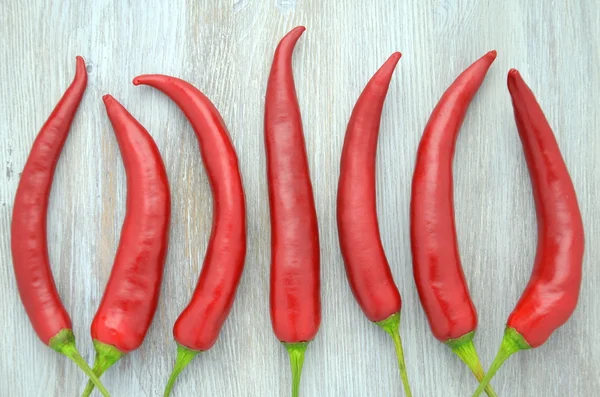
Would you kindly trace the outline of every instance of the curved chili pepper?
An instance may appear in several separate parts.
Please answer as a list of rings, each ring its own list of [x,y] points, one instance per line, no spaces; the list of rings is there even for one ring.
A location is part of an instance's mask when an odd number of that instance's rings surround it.
[[[280,42],[275,52],[267,86],[265,105],[264,135],[266,151],[271,230],[271,253],[270,304],[271,321],[275,335],[285,346],[289,353],[292,370],[292,396],[297,397],[299,393],[300,378],[307,344],[316,336],[321,321],[320,294],[320,254],[318,226],[300,113],[293,77],[292,56],[295,45],[306,28],[299,26],[290,31]]]
[[[174,369],[169,379],[164,395],[169,396],[178,376],[187,364],[200,352],[210,349],[214,344],[234,302],[235,295],[243,270],[246,251],[246,219],[244,194],[237,156],[224,122],[218,111],[209,99],[192,85],[180,79],[162,75],[141,75],[132,80],[134,85],[149,85],[161,91],[171,98],[182,110],[190,122],[195,132],[213,195],[213,207],[214,211],[212,230],[201,273],[191,301],[178,318],[174,326],[173,333],[178,346],[177,358]]]
[[[420,299],[435,337],[450,347],[455,354],[470,368],[478,380],[483,379],[484,373],[472,339],[477,326],[477,314],[470,296],[460,260],[454,219],[452,162],[457,137],[470,103],[482,83],[489,68],[496,57],[496,51],[491,51],[474,63],[460,75],[446,91],[433,111],[427,124],[419,145],[412,184],[411,203],[411,243],[414,276]],[[488,388],[487,395],[494,396],[493,390]]]
[[[400,373],[406,396],[412,396],[407,376],[402,345],[399,332],[401,303],[401,297],[392,275],[381,241],[376,208],[376,186],[375,179],[377,143],[382,112],[384,103],[392,76],[401,54],[397,51],[384,63],[367,84],[357,101],[348,125],[341,157],[340,175],[337,200],[337,217],[340,245],[348,279],[355,298],[368,319],[383,328],[393,339],[397,354]]]
[[[569,319],[577,304],[580,290],[584,249],[584,229],[574,187],[552,130],[532,91],[525,83],[517,70],[511,69],[508,74],[508,87],[512,100],[515,118],[530,176],[536,209],[538,232],[537,252],[531,278],[522,296],[508,319],[506,329],[498,355],[474,395],[478,396],[504,362],[513,354],[521,350],[539,347],[549,338],[552,333]]]
[[[34,330],[44,343],[73,361],[83,370],[105,396],[109,394],[89,367],[76,348],[71,320],[60,299],[51,270],[48,255],[46,222],[49,196],[56,165],[69,132],[74,117],[87,86],[87,74],[84,59],[78,56],[76,60],[76,74],[72,82],[37,135],[22,173],[15,197],[11,227],[11,243],[14,271],[20,296]]]
[[[116,100],[111,95],[104,95],[103,100],[118,142],[127,176],[127,209],[122,228],[120,240],[112,270],[103,298],[91,326],[91,333],[96,353],[93,371],[99,377],[125,354],[137,349],[142,343],[156,311],[168,246],[170,214],[170,195],[167,174],[159,151],[154,141],[143,126]],[[88,396],[93,392],[94,384],[89,382],[82,396]]]

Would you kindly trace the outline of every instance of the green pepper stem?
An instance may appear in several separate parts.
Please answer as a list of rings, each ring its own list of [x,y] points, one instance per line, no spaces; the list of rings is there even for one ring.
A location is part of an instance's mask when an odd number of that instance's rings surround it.
[[[521,350],[531,349],[531,347],[519,333],[513,328],[507,327],[504,334],[499,352],[494,360],[487,373],[480,383],[479,386],[473,395],[473,397],[478,397],[489,383],[495,374],[505,361],[513,354]]]
[[[49,346],[56,351],[64,355],[73,361],[89,378],[95,385],[104,397],[110,397],[109,393],[92,370],[81,356],[76,347],[75,338],[71,329],[63,329],[49,340]]]
[[[397,313],[384,320],[376,323],[379,326],[385,330],[391,337],[394,343],[400,374],[406,397],[412,397],[412,393],[410,387],[407,374],[402,344],[399,331],[400,323],[400,313]]]
[[[459,338],[448,340],[445,344],[449,346],[456,355],[465,363],[475,376],[480,383],[485,374],[473,341],[474,331]],[[485,387],[486,394],[490,397],[497,397],[497,395],[490,384]]]
[[[96,355],[93,368],[92,370],[97,377],[100,378],[104,372],[117,362],[125,354],[115,347],[111,345],[105,344],[96,340],[93,340],[94,346],[96,351]],[[95,384],[90,380],[87,385],[81,397],[89,397],[93,391]]]
[[[305,356],[305,352],[308,346],[308,342],[302,342],[298,343],[283,343],[289,353],[289,357],[291,366],[292,378],[292,397],[298,397],[299,395],[301,375]]]
[[[200,351],[190,349],[177,343],[177,356],[174,368],[171,374],[164,392],[164,397],[169,397],[172,390],[176,380],[178,376],[182,371],[193,359]]]

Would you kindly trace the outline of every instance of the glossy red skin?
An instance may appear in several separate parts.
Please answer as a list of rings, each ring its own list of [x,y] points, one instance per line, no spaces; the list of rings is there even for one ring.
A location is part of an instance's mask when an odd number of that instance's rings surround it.
[[[117,139],[127,176],[127,196],[126,213],[121,232],[120,240],[111,273],[101,302],[91,326],[91,335],[94,340],[113,346],[124,353],[137,349],[141,345],[150,326],[157,307],[168,246],[171,204],[169,187],[166,170],[156,144],[145,128],[117,101],[111,95],[104,95],[103,100]]]
[[[461,337],[475,330],[477,326],[477,317],[476,310],[470,296],[460,260],[456,233],[453,202],[453,186],[452,163],[457,137],[470,103],[483,81],[488,70],[496,56],[496,51],[491,51],[474,63],[460,75],[446,91],[431,114],[419,145],[412,184],[411,201],[411,243],[414,276],[420,299],[428,319],[433,335],[442,342]]]
[[[213,195],[213,219],[212,230],[200,276],[191,300],[175,323],[173,331],[175,340],[180,344],[192,350],[203,351],[210,349],[214,344],[234,302],[235,295],[243,270],[246,251],[246,219],[244,194],[237,156],[224,122],[218,111],[208,98],[192,85],[180,79],[162,75],[143,75],[135,78],[132,83],[152,86],[169,96],[182,110],[190,122],[195,132]]]
[[[87,73],[83,58],[76,57],[76,73],[74,79],[40,130],[34,143],[20,178],[14,202],[11,229],[11,246],[15,275],[20,296],[28,316],[35,331],[41,340],[46,344],[62,330],[72,328],[71,320],[59,297],[49,262],[47,244],[47,226],[46,221],[48,204],[55,168],[70,129],[74,117],[87,85]]]
[[[374,322],[382,321],[401,311],[401,297],[392,275],[381,241],[376,208],[376,163],[377,143],[383,106],[392,76],[401,54],[396,52],[384,63],[367,84],[356,103],[347,128],[342,152],[337,201],[337,216],[339,241],[348,279],[355,298],[368,319]]]
[[[577,305],[580,290],[584,249],[584,229],[574,187],[551,128],[533,93],[516,70],[512,69],[508,75],[508,86],[512,99],[516,121],[530,175],[536,208],[538,231],[538,240],[536,257],[531,278],[522,296],[508,320],[507,325],[518,331],[532,348],[543,344],[553,332],[568,320]]]
[[[311,341],[316,335],[321,321],[320,292],[320,255],[318,225],[303,133],[301,117],[294,84],[292,66],[292,55],[295,44],[304,31],[305,27],[296,27],[281,40],[275,52],[267,86],[265,109],[265,140],[271,227],[271,245],[270,311],[273,329],[277,338],[283,343],[297,343]]]

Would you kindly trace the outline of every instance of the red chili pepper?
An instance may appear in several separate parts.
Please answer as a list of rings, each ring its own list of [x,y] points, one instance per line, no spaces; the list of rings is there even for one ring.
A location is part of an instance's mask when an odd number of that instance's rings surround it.
[[[49,197],[56,164],[68,135],[75,114],[83,96],[87,83],[87,73],[83,58],[77,57],[75,78],[39,132],[31,150],[20,179],[15,198],[11,228],[11,245],[15,275],[21,299],[35,332],[44,343],[71,359],[83,370],[105,396],[109,394],[76,349],[71,320],[58,294],[48,259],[46,221]]]
[[[281,40],[275,52],[266,90],[264,127],[271,226],[271,280],[270,303],[271,321],[275,335],[285,346],[289,352],[293,378],[292,395],[298,397],[301,372],[307,345],[316,335],[321,321],[320,300],[320,272],[319,265],[320,255],[318,225],[303,133],[301,117],[294,84],[292,66],[292,55],[295,45],[305,28],[301,26],[293,29]]]
[[[420,299],[435,337],[450,347],[473,372],[478,380],[483,379],[484,373],[472,339],[477,326],[477,314],[470,296],[460,260],[454,220],[452,163],[457,136],[471,101],[482,83],[489,68],[496,57],[496,51],[490,51],[462,73],[446,91],[433,111],[426,126],[418,150],[412,184],[411,207],[411,242],[414,276]],[[487,395],[494,396],[493,390],[488,388]]]
[[[229,314],[242,273],[246,251],[246,219],[244,194],[237,156],[224,122],[218,111],[206,96],[190,84],[180,79],[162,75],[145,75],[136,77],[133,81],[134,85],[149,85],[161,91],[171,98],[183,111],[195,131],[213,195],[213,206],[214,210],[212,231],[200,277],[191,301],[176,321],[173,331],[178,347],[178,352],[175,367],[169,379],[164,395],[169,396],[177,377],[188,363],[200,352],[210,349],[216,341],[223,324]]]
[[[474,395],[478,396],[504,362],[517,351],[542,346],[553,332],[567,321],[576,307],[580,290],[584,249],[584,234],[583,225],[574,187],[551,128],[533,93],[523,80],[518,71],[513,69],[508,72],[508,87],[512,100],[515,118],[530,176],[536,208],[538,231],[537,251],[532,274],[529,283],[507,322],[507,326],[498,355]]]
[[[392,336],[395,345],[400,372],[406,395],[412,396],[407,376],[402,345],[399,331],[401,303],[401,297],[392,275],[381,241],[376,208],[376,185],[375,181],[377,142],[383,106],[392,76],[401,54],[397,51],[384,63],[367,84],[357,101],[348,125],[341,157],[340,175],[337,200],[337,216],[340,246],[346,269],[346,273],[355,298],[368,319],[381,327]]]
[[[96,375],[100,376],[125,354],[137,349],[142,343],[149,328],[157,307],[169,239],[170,205],[170,193],[166,171],[159,151],[154,141],[143,126],[116,100],[111,95],[105,95],[103,99],[118,142],[127,176],[127,209],[122,228],[120,240],[112,270],[103,298],[91,326],[91,333],[95,349],[97,353],[93,369]],[[82,396],[87,397],[93,392],[94,384],[89,382]]]

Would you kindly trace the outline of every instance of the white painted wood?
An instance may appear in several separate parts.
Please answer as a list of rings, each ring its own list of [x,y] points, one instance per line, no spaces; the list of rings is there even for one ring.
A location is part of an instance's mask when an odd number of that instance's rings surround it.
[[[378,158],[378,206],[384,244],[404,300],[402,333],[414,396],[469,396],[477,384],[462,364],[431,335],[417,297],[411,272],[408,227],[409,187],[417,143],[432,107],[458,73],[491,48],[500,52],[468,114],[457,145],[454,175],[457,223],[464,268],[481,319],[476,341],[484,365],[489,365],[500,342],[504,324],[528,279],[534,256],[536,232],[531,190],[505,83],[508,68],[517,67],[537,95],[555,131],[578,193],[587,233],[585,272],[579,308],[571,319],[544,347],[514,356],[492,382],[500,396],[593,396],[600,388],[600,308],[597,291],[600,287],[600,208],[597,195],[600,190],[599,41],[600,9],[597,1],[499,1],[451,0],[394,1],[246,0],[144,2],[53,0],[0,1],[0,163],[0,228],[0,323],[3,329],[0,345],[1,396],[75,396],[84,388],[85,376],[71,363],[44,346],[34,334],[19,301],[11,266],[9,227],[15,189],[33,139],[73,75],[75,54],[83,55],[89,65],[89,86],[57,168],[48,217],[49,250],[58,288],[72,317],[81,352],[91,362],[94,353],[88,331],[112,265],[125,208],[125,177],[118,149],[101,101],[101,94],[112,93],[149,129],[163,154],[173,191],[172,235],[160,306],[144,345],[112,368],[102,379],[114,397],[159,396],[176,355],[171,335],[172,324],[189,299],[202,263],[211,225],[211,197],[193,132],[182,114],[162,93],[129,84],[136,74],[157,72],[182,77],[199,87],[214,101],[230,128],[243,171],[248,208],[249,247],[245,271],[234,308],[215,347],[195,360],[180,378],[173,396],[286,396],[291,385],[286,354],[271,332],[268,310],[269,225],[262,130],[264,93],[272,54],[279,38],[296,24],[309,28],[297,47],[294,64],[298,95],[301,105],[321,231],[323,323],[319,334],[308,350],[302,382],[302,396],[402,396],[391,340],[363,317],[348,288],[336,237],[335,200],[340,152],[347,119],[360,90],[382,62],[396,49],[403,52],[384,110]]]

